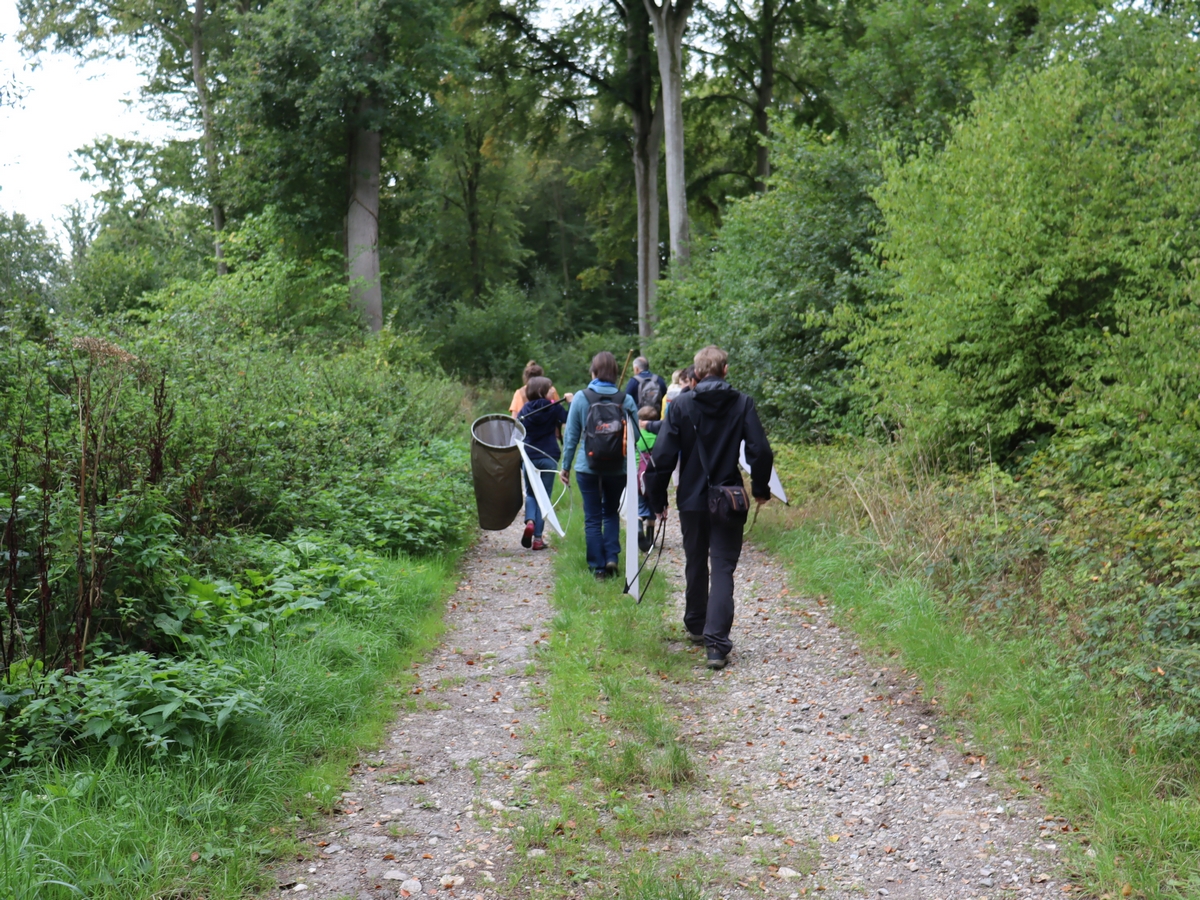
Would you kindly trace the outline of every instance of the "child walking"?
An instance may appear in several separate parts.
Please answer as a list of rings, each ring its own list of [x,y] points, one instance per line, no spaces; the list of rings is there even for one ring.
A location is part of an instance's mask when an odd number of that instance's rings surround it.
[[[539,471],[540,477],[548,495],[552,492],[554,476],[558,469],[561,452],[557,435],[560,428],[566,421],[567,413],[561,404],[554,403],[547,397],[552,388],[550,380],[541,375],[530,378],[525,388],[527,400],[516,416],[526,429],[525,446],[531,461]],[[527,473],[526,474],[525,528],[520,541],[522,546],[536,551],[546,549],[543,535],[544,521]]]
[[[658,409],[653,406],[644,406],[638,410],[639,434],[635,446],[639,454],[638,477],[638,505],[639,525],[637,541],[640,550],[644,553],[649,552],[654,544],[654,532],[655,518],[652,513],[645,493],[644,480],[645,469],[649,462],[661,422]]]

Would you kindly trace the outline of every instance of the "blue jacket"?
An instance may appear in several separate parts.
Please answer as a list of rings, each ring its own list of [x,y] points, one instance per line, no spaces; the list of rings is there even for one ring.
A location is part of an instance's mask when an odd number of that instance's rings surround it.
[[[526,428],[526,439],[527,451],[535,464],[543,464],[547,460],[556,464],[559,458],[559,447],[556,435],[557,426],[564,423],[567,418],[567,412],[561,404],[552,404],[547,398],[540,398],[525,404],[518,414],[518,418]]]
[[[590,404],[582,391],[575,393],[568,415],[564,435],[564,445],[563,466],[568,472],[573,468],[578,472],[594,474],[587,463],[582,440],[583,429]],[[587,387],[599,394],[617,394],[617,387],[608,381],[592,380]],[[626,394],[623,408],[636,419],[637,409],[635,399]]]

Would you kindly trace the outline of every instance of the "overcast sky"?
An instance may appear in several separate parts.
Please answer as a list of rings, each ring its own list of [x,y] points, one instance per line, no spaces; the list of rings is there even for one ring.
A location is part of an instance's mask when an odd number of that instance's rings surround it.
[[[170,125],[147,119],[137,91],[142,81],[134,61],[93,61],[81,66],[70,56],[45,52],[36,59],[37,68],[30,69],[30,62],[20,52],[15,39],[19,26],[15,0],[0,1],[0,78],[4,82],[12,72],[26,91],[17,108],[0,107],[0,210],[21,213],[55,231],[64,207],[75,200],[90,199],[92,188],[80,180],[72,159],[72,152],[105,134],[159,141],[173,133]]]

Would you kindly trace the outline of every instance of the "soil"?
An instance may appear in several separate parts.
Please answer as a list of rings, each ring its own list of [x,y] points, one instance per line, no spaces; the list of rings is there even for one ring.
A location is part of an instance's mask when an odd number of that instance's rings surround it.
[[[708,857],[706,898],[801,897],[942,900],[1060,897],[1075,890],[1058,859],[1071,823],[1045,817],[1035,796],[994,772],[984,758],[964,753],[934,705],[923,700],[916,680],[897,666],[861,651],[853,635],[835,626],[821,600],[793,593],[782,569],[766,552],[747,544],[737,571],[735,646],[728,669],[706,671],[703,649],[680,641],[673,649],[696,656],[696,679],[667,689],[698,768],[696,783],[688,790],[689,830],[652,849],[665,865]],[[505,532],[483,533],[464,564],[462,581],[447,611],[445,639],[421,669],[416,708],[399,713],[384,747],[363,757],[337,812],[316,831],[299,836],[312,852],[277,868],[274,896],[295,892],[314,897],[377,900],[426,894],[473,898],[509,897],[504,874],[513,861],[512,845],[480,819],[507,805],[539,763],[524,753],[523,737],[538,727],[531,692],[541,676],[525,673],[534,645],[547,637],[554,551],[535,553],[519,548],[517,524]],[[674,585],[677,621],[682,621],[682,555],[677,527],[671,525],[661,566]]]

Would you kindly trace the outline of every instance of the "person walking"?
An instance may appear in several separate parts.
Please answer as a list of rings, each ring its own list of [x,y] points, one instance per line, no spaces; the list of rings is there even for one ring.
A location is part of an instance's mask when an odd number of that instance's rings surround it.
[[[619,374],[615,357],[611,352],[604,351],[595,355],[591,364],[592,379],[587,388],[575,393],[568,415],[564,436],[562,483],[569,486],[571,469],[575,469],[583,506],[588,567],[599,580],[617,574],[620,549],[620,499],[626,483],[624,450],[625,430],[638,411],[634,399],[616,387]]]
[[[769,481],[774,457],[752,398],[735,390],[727,383],[728,353],[711,345],[695,354],[696,387],[677,396],[668,408],[667,417],[658,434],[645,480],[651,512],[661,518],[666,516],[668,487],[677,461],[681,464],[676,502],[685,553],[685,627],[690,641],[706,644],[707,666],[711,669],[725,668],[733,646],[729,636],[734,619],[734,574],[740,555],[748,509],[739,464],[739,449],[743,440],[751,474],[751,495],[760,506],[770,499]],[[730,496],[741,490],[741,501],[731,502]]]
[[[626,385],[625,392],[634,399],[639,409],[648,406],[660,408],[667,394],[668,388],[664,379],[660,376],[651,372],[648,360],[643,356],[639,356],[633,362],[634,373]]]
[[[557,435],[568,414],[561,404],[551,402],[547,397],[552,385],[543,375],[530,378],[524,389],[529,400],[519,411],[517,418],[526,428],[525,443],[529,459],[538,470],[547,495],[552,494],[554,472],[558,469],[560,451]],[[520,541],[523,547],[537,551],[543,550],[546,546],[543,538],[544,520],[529,477],[526,472],[526,522]]]
[[[531,359],[526,365],[523,371],[523,386],[515,390],[509,408],[509,414],[516,417],[529,399],[526,392],[526,386],[532,377],[545,377],[543,368]],[[546,396],[552,404],[558,402],[560,397],[552,383]],[[569,403],[572,398],[569,393],[564,399]]]

